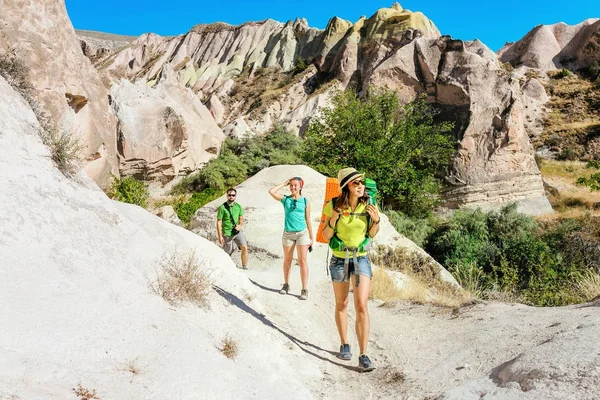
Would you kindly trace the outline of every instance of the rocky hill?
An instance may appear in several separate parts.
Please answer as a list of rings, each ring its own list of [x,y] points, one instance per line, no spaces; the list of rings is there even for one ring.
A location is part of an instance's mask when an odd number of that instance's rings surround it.
[[[362,17],[354,23],[333,17],[323,31],[308,27],[306,20],[283,23],[269,20],[232,26],[226,24],[198,25],[186,34],[171,38],[164,38],[151,34],[141,36],[124,48],[92,59],[107,86],[116,87],[124,85],[122,78],[154,87],[168,76],[199,97],[226,135],[235,136],[266,133],[277,122],[301,134],[320,108],[328,105],[329,94],[336,89],[353,88],[361,95],[372,87],[387,86],[396,90],[406,103],[424,92],[430,101],[442,107],[447,117],[455,122],[455,134],[459,142],[454,160],[446,178],[445,202],[448,207],[476,206],[495,208],[510,202],[518,202],[525,213],[542,213],[552,211],[544,196],[542,184],[527,133],[539,126],[541,86],[536,80],[524,82],[515,81],[500,65],[495,54],[480,42],[465,42],[441,36],[434,24],[421,13],[406,10],[396,3],[390,8],[381,9],[369,18]],[[121,153],[121,174],[131,174],[130,164],[136,164],[136,170],[153,171],[156,165],[169,164],[170,177],[186,173],[194,164],[179,168],[173,160],[176,151],[159,155]],[[113,108],[131,102],[127,95],[114,98]],[[147,125],[163,125],[161,115],[156,115]],[[190,125],[186,118],[176,112],[184,127]],[[208,156],[196,157],[205,161]]]
[[[544,71],[565,68],[572,70],[579,70],[598,62],[600,50],[600,18],[590,18],[578,24],[571,26],[561,22],[553,25],[538,25],[516,43],[508,43],[497,53],[501,61],[509,63],[516,67],[523,66],[534,68]]]
[[[48,149],[39,141],[37,117],[22,98],[0,77],[0,220],[0,399],[133,399],[259,398],[326,399],[332,396],[353,399],[421,398],[478,399],[483,396],[494,399],[599,399],[597,388],[600,377],[597,338],[600,333],[600,316],[595,302],[579,306],[539,309],[520,305],[481,303],[450,309],[404,302],[370,302],[371,318],[370,354],[379,367],[370,374],[357,374],[355,358],[346,364],[335,357],[338,339],[333,316],[334,309],[330,279],[325,274],[323,262],[324,247],[312,255],[309,300],[297,300],[297,267],[292,272],[292,293],[285,297],[276,292],[281,281],[281,254],[271,233],[281,220],[263,218],[276,201],[251,203],[251,192],[266,191],[271,180],[280,180],[288,167],[273,168],[238,187],[242,202],[248,203],[248,227],[251,250],[250,270],[241,272],[224,252],[207,240],[155,217],[141,208],[109,200],[84,173],[69,180],[52,165]],[[159,284],[175,255],[195,251],[197,270],[210,282],[202,303],[170,302]]]

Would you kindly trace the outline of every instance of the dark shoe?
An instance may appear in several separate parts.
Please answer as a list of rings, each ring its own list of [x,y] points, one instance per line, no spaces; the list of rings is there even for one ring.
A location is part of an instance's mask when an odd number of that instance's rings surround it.
[[[248,267],[243,265],[242,264],[241,269],[246,270],[248,269]]]
[[[351,360],[352,356],[352,355],[349,344],[343,344],[340,346],[340,350],[338,354],[337,353],[337,358],[344,360]]]
[[[284,283],[280,291],[278,292],[281,294],[288,294],[289,290],[289,285],[288,283]]]
[[[307,300],[308,294],[308,290],[306,289],[302,289],[301,291],[300,300]]]
[[[375,368],[374,364],[371,361],[367,355],[361,355],[359,358],[359,363],[358,367],[359,371],[364,372],[366,372],[374,370]]]

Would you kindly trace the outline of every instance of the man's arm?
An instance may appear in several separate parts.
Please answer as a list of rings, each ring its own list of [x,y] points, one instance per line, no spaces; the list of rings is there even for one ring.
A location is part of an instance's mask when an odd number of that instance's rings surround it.
[[[217,231],[219,242],[222,245],[224,241],[222,231],[222,221],[221,219],[217,219]]]

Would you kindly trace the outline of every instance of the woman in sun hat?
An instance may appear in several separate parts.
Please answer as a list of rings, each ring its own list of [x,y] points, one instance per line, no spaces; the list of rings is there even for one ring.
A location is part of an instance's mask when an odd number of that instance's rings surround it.
[[[355,326],[360,352],[358,368],[362,371],[370,371],[374,369],[374,365],[366,354],[367,349],[370,325],[368,310],[368,296],[370,288],[372,273],[371,264],[367,253],[362,245],[367,237],[372,238],[378,233],[380,218],[377,206],[368,204],[369,197],[366,191],[364,174],[360,173],[355,168],[343,168],[338,173],[338,179],[340,187],[341,195],[327,204],[323,212],[326,217],[326,222],[322,232],[325,239],[331,241],[333,237],[341,243],[343,250],[334,248],[329,266],[335,298],[335,319],[341,342],[340,351],[336,357],[345,360],[350,360],[352,356],[347,336],[348,324],[348,316],[347,309],[351,276],[354,275],[355,286],[353,292],[356,320]]]
[[[280,291],[281,295],[289,293],[289,279],[293,256],[294,248],[297,248],[297,258],[300,269],[300,275],[302,286],[300,297],[301,300],[306,300],[308,295],[308,271],[307,254],[313,243],[313,237],[312,226],[310,216],[310,201],[306,198],[302,196],[302,189],[304,185],[304,181],[299,177],[292,177],[281,184],[274,187],[269,190],[269,194],[276,200],[280,201],[284,207],[285,215],[285,221],[282,242],[284,256],[283,267],[284,283]],[[284,195],[277,192],[285,186],[289,186],[290,195]]]

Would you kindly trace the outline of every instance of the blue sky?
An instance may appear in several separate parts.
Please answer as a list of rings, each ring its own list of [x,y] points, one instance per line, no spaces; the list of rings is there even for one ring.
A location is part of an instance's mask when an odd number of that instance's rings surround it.
[[[362,15],[370,16],[379,8],[392,6],[392,0],[357,1],[353,0],[248,0],[212,1],[198,0],[194,1],[182,0],[168,1],[144,0],[97,0],[66,0],[67,10],[76,29],[83,29],[135,36],[148,32],[164,35],[175,35],[187,32],[195,24],[221,21],[236,25],[248,21],[255,21],[271,18],[282,22],[299,17],[304,17],[308,20],[309,26],[324,29],[330,17],[337,16],[354,22]],[[456,38],[466,40],[479,39],[495,51],[507,41],[517,41],[537,24],[550,24],[561,22],[575,24],[592,17],[600,18],[600,0],[571,0],[567,1],[545,0],[466,1],[462,0],[447,1],[431,0],[426,2],[412,0],[400,2],[402,7],[414,11],[421,11],[435,23],[442,34],[448,34]]]

